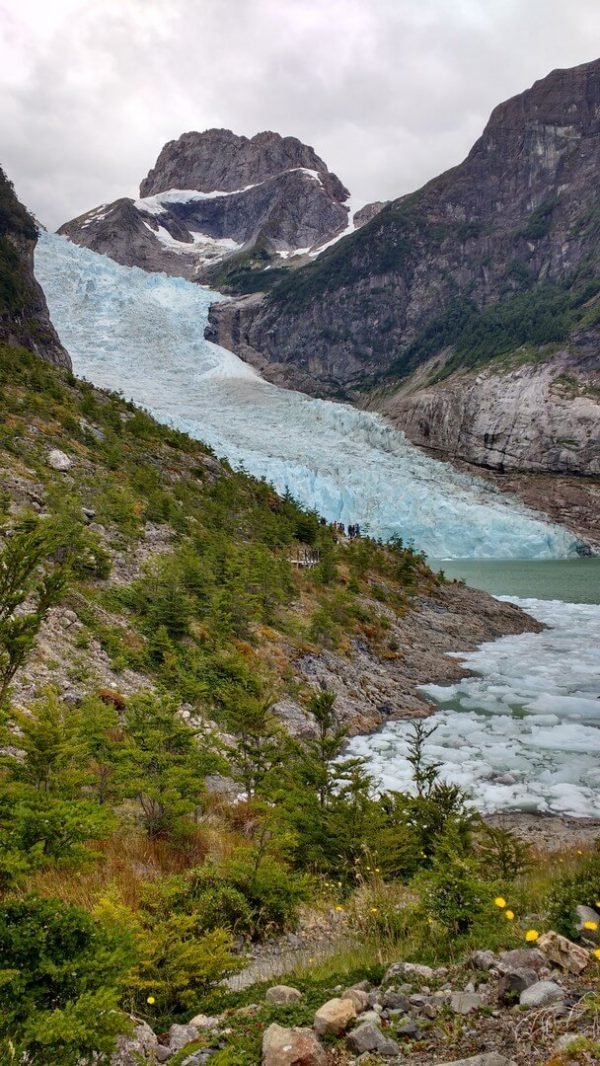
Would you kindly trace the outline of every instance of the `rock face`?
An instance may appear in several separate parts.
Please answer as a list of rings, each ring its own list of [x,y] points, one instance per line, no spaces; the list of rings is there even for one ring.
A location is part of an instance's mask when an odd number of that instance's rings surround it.
[[[345,395],[360,401],[368,393],[415,441],[498,469],[551,470],[591,474],[599,471],[600,385],[600,287],[596,267],[600,250],[600,218],[596,177],[600,163],[600,60],[569,70],[559,70],[495,109],[485,130],[465,161],[412,194],[389,203],[359,230],[279,282],[263,300],[215,308],[209,335],[257,365],[271,380],[320,395]],[[379,400],[373,389],[384,384]],[[401,385],[402,394],[389,399]]]
[[[499,374],[491,367],[477,374],[457,373],[445,381],[409,394],[396,393],[391,400],[376,404],[413,442],[448,456],[504,472],[514,470],[600,476],[600,364],[587,372],[583,361],[564,351],[541,365],[524,365]]]
[[[44,294],[34,275],[34,251],[37,238],[37,229],[33,218],[17,198],[11,183],[0,168],[0,343],[28,348],[47,361],[59,366],[72,367],[69,355],[63,347],[51,323]]]
[[[262,274],[271,262],[281,267],[289,258],[305,255],[347,229],[349,219],[348,192],[313,149],[295,138],[264,131],[250,139],[222,129],[212,129],[202,133],[190,132],[164,146],[153,169],[141,183],[139,200],[125,198],[103,205],[63,225],[59,231],[77,243],[107,255],[121,263],[195,279],[204,278],[225,259],[232,259],[232,268],[253,275]]]

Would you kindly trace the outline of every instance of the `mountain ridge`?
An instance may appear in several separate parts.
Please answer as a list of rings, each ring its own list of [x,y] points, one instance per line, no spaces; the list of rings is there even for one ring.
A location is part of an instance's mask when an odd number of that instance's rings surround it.
[[[430,400],[444,395],[448,379],[474,396],[471,376],[501,366],[502,377],[510,360],[550,366],[552,379],[573,378],[576,392],[586,391],[586,416],[582,423],[564,396],[559,405],[547,394],[553,441],[540,434],[537,445],[514,456],[508,438],[516,414],[514,404],[506,404],[506,418],[492,449],[484,438],[458,440],[458,457],[500,469],[540,469],[591,475],[600,473],[598,386],[600,382],[598,322],[600,318],[600,207],[596,177],[600,160],[600,60],[567,70],[555,71],[529,89],[498,106],[464,162],[382,208],[370,222],[276,284],[265,298],[214,305],[208,335],[256,365],[268,379],[321,396],[341,397],[388,412],[390,396],[398,394],[394,420],[414,440],[446,452],[443,407]],[[555,445],[559,439],[574,442],[564,455]],[[471,422],[485,419],[484,397]],[[425,386],[429,390],[427,410],[420,397]],[[581,445],[587,458],[579,463],[575,454]],[[543,431],[543,410],[535,413]]]
[[[155,165],[141,183],[139,199],[125,198],[103,205],[60,226],[59,233],[78,243],[115,259],[119,263],[227,287],[230,274],[243,277],[246,288],[257,275],[262,288],[264,267],[273,268],[268,281],[273,281],[288,267],[306,259],[310,251],[332,242],[352,224],[347,189],[312,148],[295,138],[264,131],[249,139],[222,128],[187,133],[163,146]]]

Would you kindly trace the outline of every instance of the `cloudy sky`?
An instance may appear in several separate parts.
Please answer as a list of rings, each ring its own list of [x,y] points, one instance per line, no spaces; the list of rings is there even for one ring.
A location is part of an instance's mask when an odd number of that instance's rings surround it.
[[[164,142],[187,130],[224,126],[249,136],[265,128],[296,136],[313,145],[359,200],[385,199],[407,192],[463,158],[497,102],[519,92],[553,68],[571,66],[600,55],[600,4],[593,0],[443,0],[0,0],[2,34],[0,38],[0,159],[21,197],[44,224],[52,228],[85,210],[123,195],[133,195]]]

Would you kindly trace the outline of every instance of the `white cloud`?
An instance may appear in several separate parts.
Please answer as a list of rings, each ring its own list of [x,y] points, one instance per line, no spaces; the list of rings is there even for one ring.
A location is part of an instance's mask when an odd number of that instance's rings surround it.
[[[0,158],[21,197],[46,225],[54,226],[93,206],[121,195],[133,195],[164,143],[185,130],[224,126],[248,135],[271,128],[311,143],[359,199],[396,197],[463,159],[496,103],[520,91],[555,67],[573,65],[594,58],[592,42],[599,40],[600,9],[594,0],[527,0],[367,0],[51,0],[0,0],[3,36],[0,46]]]

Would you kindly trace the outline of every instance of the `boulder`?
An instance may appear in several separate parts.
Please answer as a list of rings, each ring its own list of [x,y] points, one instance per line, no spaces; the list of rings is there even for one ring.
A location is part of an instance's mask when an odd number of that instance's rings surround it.
[[[414,1038],[418,1036],[419,1031],[419,1027],[415,1019],[409,1016],[405,1016],[395,1027],[396,1035],[409,1038]]]
[[[284,985],[277,985],[268,989],[265,995],[265,1002],[278,1005],[284,1005],[300,1001],[302,998],[302,993],[297,989],[293,987]]]
[[[357,988],[353,988],[343,993],[343,997],[342,998],[351,1000],[354,1004],[358,1013],[361,1013],[367,1010],[369,1006],[369,995],[367,991]]]
[[[172,1049],[159,1043],[155,1049],[154,1054],[157,1063],[161,1064],[167,1062],[175,1053]]]
[[[542,935],[537,942],[539,948],[546,958],[566,972],[574,974],[579,974],[588,966],[590,959],[586,950],[556,932],[551,931]]]
[[[383,1057],[400,1055],[400,1048],[397,1043],[384,1035],[376,1025],[368,1022],[360,1025],[347,1036],[347,1043],[350,1050],[358,1056],[372,1051]]]
[[[577,923],[577,928],[582,937],[595,944],[600,943],[600,916],[594,909],[581,905],[576,907]],[[586,928],[586,925],[595,924],[596,929]]]
[[[262,1053],[262,1060],[263,1066],[325,1066],[326,1060],[326,1054],[313,1031],[307,1028],[299,1028],[289,1029],[274,1023],[268,1027],[263,1036]]]
[[[408,976],[412,975],[426,979],[430,979],[435,976],[435,972],[431,967],[423,965],[404,962],[399,962],[391,966],[385,974],[382,983],[385,985],[399,975]]]
[[[495,954],[490,950],[480,950],[472,953],[469,960],[472,967],[477,970],[488,971],[496,965],[497,961]]]
[[[481,1008],[483,1004],[483,998],[479,993],[465,992],[459,992],[453,994],[450,1001],[450,1006],[454,1013],[466,1015]]]
[[[521,948],[503,952],[499,957],[496,963],[497,968],[501,974],[505,974],[522,969],[532,969],[538,972],[542,969],[547,966],[547,959],[543,953],[535,948],[530,949],[526,948]]]
[[[539,979],[538,975],[534,969],[516,968],[502,976],[498,988],[498,999],[502,1002],[510,1000],[513,995],[519,994],[527,988],[536,983]]]
[[[61,450],[57,449],[53,449],[48,453],[47,460],[48,465],[53,469],[62,472],[66,472],[70,470],[73,465],[73,460]]]
[[[345,1032],[351,1022],[357,1018],[357,1009],[353,1000],[349,999],[334,998],[322,1005],[315,1014],[314,1023],[315,1031],[321,1036],[338,1036]]]
[[[168,1043],[169,1048],[174,1052],[182,1049],[197,1039],[199,1035],[199,1030],[195,1025],[191,1024],[184,1025],[178,1024],[174,1024],[169,1028]]]
[[[117,1041],[117,1047],[110,1059],[111,1066],[138,1066],[140,1061],[152,1061],[158,1046],[158,1040],[152,1029],[146,1022],[132,1018],[135,1027],[133,1033],[128,1036],[120,1036]]]
[[[564,1000],[564,992],[562,988],[553,981],[539,981],[524,990],[520,996],[520,1004],[525,1007],[536,1008],[546,1007]]]
[[[566,1033],[559,1037],[556,1041],[553,1047],[553,1052],[559,1054],[568,1050],[575,1044],[581,1040],[584,1035],[583,1033]]]
[[[199,1014],[190,1019],[188,1024],[195,1027],[199,1030],[212,1030],[218,1028],[220,1022],[220,1018],[203,1014]]]
[[[406,995],[393,989],[390,989],[384,993],[382,999],[382,1004],[384,1008],[401,1010],[405,1012],[409,1010],[409,1000]]]

